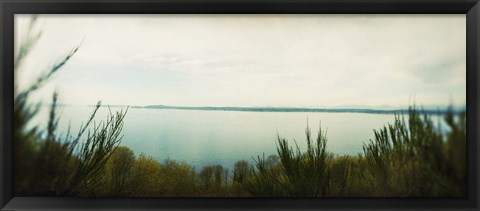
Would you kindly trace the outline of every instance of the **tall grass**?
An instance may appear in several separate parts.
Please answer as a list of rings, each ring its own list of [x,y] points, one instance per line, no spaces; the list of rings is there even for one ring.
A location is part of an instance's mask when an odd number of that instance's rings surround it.
[[[466,141],[465,132],[465,113],[460,114],[455,121],[453,111],[448,112],[445,118],[450,130],[446,135],[438,125],[437,127],[426,113],[422,114],[413,107],[409,109],[408,121],[397,115],[394,123],[374,131],[375,139],[364,145],[364,153],[370,168],[371,178],[376,195],[385,196],[456,196],[464,194],[465,186],[465,145]]]
[[[163,163],[141,153],[138,157],[128,147],[119,147],[122,137],[123,122],[128,109],[110,113],[107,118],[97,124],[93,121],[101,105],[100,101],[85,122],[74,135],[70,131],[64,136],[58,135],[59,118],[56,111],[58,94],[53,92],[47,128],[26,127],[38,113],[41,105],[30,102],[30,95],[37,91],[67,63],[77,51],[78,46],[52,66],[22,91],[15,87],[14,111],[14,186],[16,196],[89,196],[122,197],[234,196],[285,197],[375,196],[385,197],[466,196],[466,112],[457,113],[450,109],[443,118],[448,128],[442,128],[434,123],[429,115],[413,106],[406,115],[402,114],[395,115],[395,121],[373,132],[374,138],[363,145],[363,153],[355,156],[339,156],[327,151],[327,132],[320,127],[316,138],[312,137],[308,121],[305,131],[306,150],[301,150],[294,139],[294,144],[277,134],[277,155],[257,156],[252,163],[244,160],[236,162],[232,173],[221,165],[209,165],[197,170],[189,164],[166,159]],[[15,62],[16,73],[41,34],[33,29],[37,18],[33,18],[26,36],[22,41]]]
[[[111,113],[107,119],[90,127],[97,111],[100,106],[99,102],[85,124],[80,127],[76,136],[69,133],[64,137],[57,135],[58,118],[56,110],[58,97],[57,93],[53,94],[48,123],[45,130],[35,127],[31,128],[27,126],[38,113],[41,107],[40,103],[33,104],[30,99],[31,94],[39,90],[69,61],[80,47],[76,47],[58,62],[47,68],[47,70],[38,76],[36,80],[23,89],[14,88],[14,172],[15,176],[14,185],[16,195],[50,195],[55,196],[78,195],[93,188],[98,181],[98,173],[121,140],[121,132],[126,111],[120,111],[115,114]],[[27,57],[31,49],[39,39],[41,32],[35,30],[36,16],[31,21],[27,32],[21,43],[15,59],[15,77],[18,77],[18,71]]]
[[[278,136],[278,149],[277,149],[287,180],[287,190],[290,196],[297,196],[301,197],[310,196],[320,196],[325,195],[328,180],[326,143],[327,143],[326,133],[320,127],[315,143],[313,143],[309,126],[308,125],[305,132],[307,147],[306,152],[301,152],[297,144],[295,143],[296,151],[291,146],[290,148],[287,140]]]
[[[277,157],[273,156],[269,156],[268,158],[257,156],[255,163],[256,170],[254,174],[247,178],[244,183],[245,189],[248,192],[253,196],[263,197],[268,196],[273,196],[277,197],[288,196],[287,178],[282,172],[284,167],[277,161]]]
[[[265,159],[257,158],[256,163],[256,171],[248,180],[246,190],[256,196],[301,196],[305,197],[332,196],[424,197],[435,196],[451,196],[458,197],[465,196],[466,186],[466,159],[465,155],[466,145],[466,119],[465,112],[457,113],[450,109],[443,118],[449,128],[442,128],[434,123],[428,114],[417,109],[413,105],[406,116],[402,114],[395,115],[395,122],[373,132],[375,138],[364,144],[363,153],[356,156],[336,156],[326,151],[326,133],[320,128],[316,141],[312,143],[309,125],[306,129],[306,139],[307,147],[306,151],[301,151],[295,141],[295,150],[287,140],[278,136],[277,140],[278,144],[277,150],[281,161],[280,167],[265,165]]]
[[[50,193],[38,191],[48,185],[52,190],[68,190],[59,195],[92,196],[171,197],[199,196],[276,197],[338,197],[353,196],[394,197],[465,196],[466,186],[466,160],[465,153],[466,135],[465,112],[457,114],[450,110],[445,116],[446,130],[436,126],[427,114],[411,108],[407,116],[397,115],[393,123],[373,131],[374,138],[364,144],[363,153],[355,156],[338,156],[327,151],[327,139],[326,132],[320,128],[314,140],[308,123],[305,131],[307,147],[302,151],[295,141],[293,145],[287,140],[277,135],[277,155],[259,156],[253,160],[253,165],[245,160],[235,163],[231,180],[227,169],[220,165],[209,165],[197,170],[187,164],[169,160],[161,163],[151,157],[143,155],[136,157],[131,150],[125,147],[116,148],[112,145],[96,145],[105,151],[84,147],[75,154],[69,154],[72,150],[69,144],[62,145],[60,141],[46,141],[39,145],[45,155],[42,159],[33,163],[48,163],[56,166],[48,166],[48,171],[38,171],[35,177],[46,178],[43,174],[56,177],[54,180],[41,179],[42,183],[28,184],[25,189],[33,192],[19,192],[28,195],[46,195]],[[96,185],[89,186],[73,180],[73,176],[83,171],[74,170],[86,162],[81,158],[85,149],[91,149],[84,152],[94,152],[93,157],[98,156],[97,171],[82,177],[80,181],[96,180]],[[54,129],[48,129],[47,140],[58,140]],[[51,120],[49,128],[55,128],[56,122]],[[98,134],[110,134],[105,132]],[[118,142],[108,142],[114,144]]]

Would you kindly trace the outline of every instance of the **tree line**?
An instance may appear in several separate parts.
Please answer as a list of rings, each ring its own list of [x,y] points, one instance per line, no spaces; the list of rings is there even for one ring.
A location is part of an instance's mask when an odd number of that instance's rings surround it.
[[[399,114],[395,116],[395,121],[379,129],[373,131],[374,138],[364,144],[363,152],[355,156],[339,156],[327,150],[327,133],[320,127],[314,138],[308,122],[305,131],[307,149],[301,150],[297,145],[277,134],[277,155],[258,156],[251,161],[243,160],[236,162],[233,169],[229,170],[220,165],[207,165],[198,170],[186,163],[170,160],[160,162],[144,154],[136,156],[132,150],[127,147],[121,146],[123,123],[129,109],[111,112],[107,118],[97,123],[92,121],[101,105],[99,101],[83,125],[76,130],[68,130],[67,135],[59,135],[57,108],[58,94],[54,92],[46,130],[30,124],[39,111],[40,104],[31,102],[30,95],[39,89],[68,62],[77,51],[77,47],[51,66],[31,84],[22,90],[15,88],[14,111],[14,184],[16,196],[68,196],[91,197],[293,197],[407,197],[450,196],[461,197],[466,195],[466,112],[454,112],[452,108],[442,116],[448,128],[443,128],[433,122],[430,114],[423,112],[414,106],[409,109],[408,114]],[[34,32],[33,27],[37,18],[32,18],[28,32],[22,41],[15,59],[15,72],[19,69],[25,58],[40,36],[40,32]]]

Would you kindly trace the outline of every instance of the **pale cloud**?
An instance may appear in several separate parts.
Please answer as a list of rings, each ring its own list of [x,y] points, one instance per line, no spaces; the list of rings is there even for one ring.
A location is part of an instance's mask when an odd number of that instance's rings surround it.
[[[466,40],[465,15],[43,15],[39,18],[43,35],[24,68],[20,83],[24,83],[38,74],[38,67],[50,64],[84,40],[78,52],[59,74],[39,96],[49,96],[55,88],[61,91],[63,102],[75,104],[94,104],[98,99],[110,104],[150,105],[155,104],[198,106],[316,106],[349,105],[406,105],[411,97],[415,96],[417,103],[428,105],[445,105],[453,101],[458,104],[466,103]],[[17,36],[28,21],[28,15],[16,16]]]

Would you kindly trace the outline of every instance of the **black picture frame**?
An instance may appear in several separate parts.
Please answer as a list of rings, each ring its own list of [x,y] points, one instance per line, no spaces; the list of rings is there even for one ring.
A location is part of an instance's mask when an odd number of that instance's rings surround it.
[[[318,210],[341,209],[347,210],[356,209],[436,209],[475,210],[479,209],[479,155],[480,149],[478,132],[480,116],[479,109],[479,75],[480,3],[476,0],[246,0],[240,1],[228,0],[65,0],[0,0],[1,22],[0,42],[1,53],[0,62],[1,70],[0,79],[1,83],[0,96],[1,105],[0,120],[0,207],[4,210],[51,210],[55,209],[66,210],[105,210],[126,209],[130,210],[175,209],[218,209],[222,210],[231,209],[247,210],[245,209],[297,210],[314,209]],[[467,197],[463,198],[121,198],[61,198],[39,197],[13,197],[13,108],[14,14],[262,14],[260,13],[281,14],[351,14],[466,14],[467,50],[467,137],[467,176],[468,180]]]

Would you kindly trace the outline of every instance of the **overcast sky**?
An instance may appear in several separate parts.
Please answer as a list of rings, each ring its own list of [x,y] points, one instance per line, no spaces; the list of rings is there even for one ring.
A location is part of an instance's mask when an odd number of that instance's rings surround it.
[[[414,101],[422,105],[445,105],[451,102],[462,105],[466,102],[466,25],[465,15],[134,15],[41,15],[36,28],[43,31],[42,36],[22,67],[17,84],[21,87],[76,46],[82,43],[78,52],[37,96],[48,102],[54,89],[59,90],[61,102],[68,104],[95,104],[98,100],[111,105],[151,105],[155,104],[189,106],[282,106],[309,107],[350,105],[391,106],[404,106]],[[16,15],[16,45],[29,20],[29,15]]]

